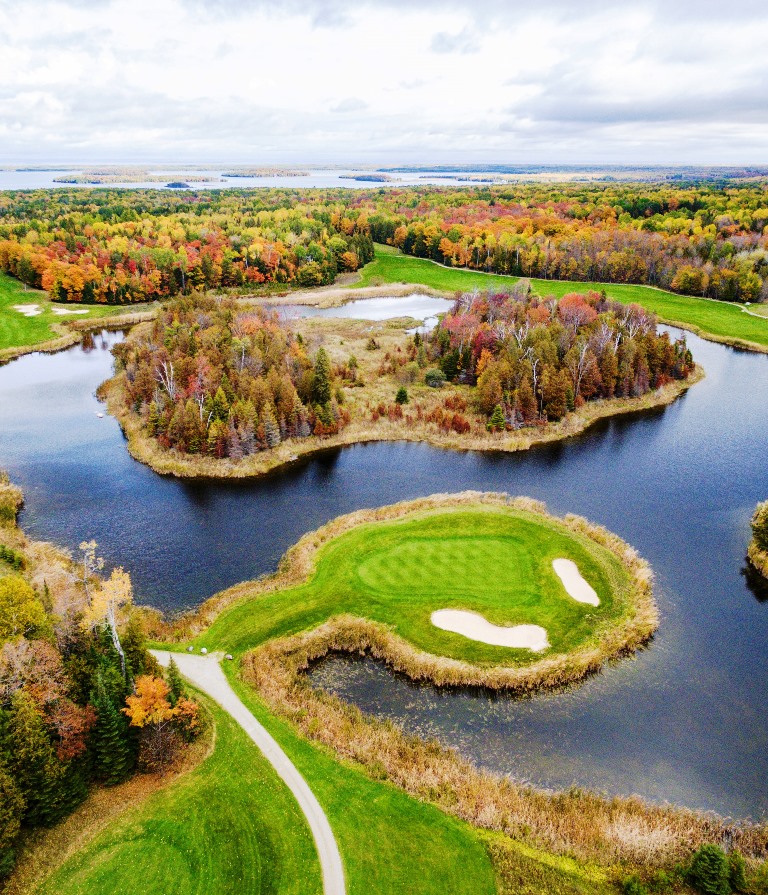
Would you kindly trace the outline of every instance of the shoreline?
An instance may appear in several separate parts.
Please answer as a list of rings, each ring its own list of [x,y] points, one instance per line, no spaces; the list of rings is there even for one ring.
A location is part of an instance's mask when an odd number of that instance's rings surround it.
[[[752,566],[756,572],[763,576],[763,577],[768,582],[768,551],[764,551],[759,548],[754,538],[748,546],[747,557]]]
[[[314,454],[346,446],[379,442],[403,442],[424,443],[436,448],[452,450],[512,453],[536,446],[560,441],[579,435],[600,421],[662,408],[671,404],[691,387],[705,378],[705,371],[698,363],[688,379],[673,382],[639,398],[620,398],[586,403],[557,423],[548,424],[545,429],[530,428],[501,436],[491,434],[481,437],[467,437],[428,431],[415,431],[395,422],[354,421],[337,435],[285,441],[275,448],[255,454],[236,462],[197,455],[184,455],[163,450],[155,440],[144,432],[141,417],[124,407],[122,396],[122,372],[97,388],[97,396],[105,402],[107,410],[118,422],[127,441],[128,450],[132,457],[160,474],[186,479],[214,480],[229,479],[253,479],[277,471]]]

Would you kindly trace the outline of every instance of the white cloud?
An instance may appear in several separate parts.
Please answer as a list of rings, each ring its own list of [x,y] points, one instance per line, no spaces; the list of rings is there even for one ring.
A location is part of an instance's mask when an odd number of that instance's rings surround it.
[[[629,7],[614,0],[521,2],[478,0],[470,6],[457,0],[287,0],[279,4],[258,0],[29,0],[23,4],[0,3],[0,162],[64,161],[377,162],[487,162],[768,163],[768,116],[761,89],[768,80],[768,13],[762,3],[742,0],[737,15],[712,0],[641,0]]]

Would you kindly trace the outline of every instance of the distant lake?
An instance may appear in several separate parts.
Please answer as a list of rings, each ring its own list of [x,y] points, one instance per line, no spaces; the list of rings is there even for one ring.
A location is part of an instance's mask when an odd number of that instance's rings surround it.
[[[85,169],[61,171],[26,171],[0,170],[0,190],[20,190],[50,188],[158,189],[168,189],[164,184],[200,176],[208,176],[219,182],[196,183],[188,181],[191,190],[254,188],[287,188],[292,189],[323,188],[375,189],[385,187],[427,184],[449,186],[468,186],[472,184],[455,179],[474,172],[468,171],[440,172],[440,176],[416,173],[390,174],[392,180],[383,182],[361,181],[347,178],[374,172],[351,169],[343,170],[307,170],[307,176],[246,177],[222,178],[222,174],[233,169],[224,167],[206,170],[196,170],[180,167],[171,169],[151,170],[147,172],[167,178],[162,182],[93,184],[63,184],[53,182],[56,177],[81,175]],[[304,170],[298,165],[297,170]]]

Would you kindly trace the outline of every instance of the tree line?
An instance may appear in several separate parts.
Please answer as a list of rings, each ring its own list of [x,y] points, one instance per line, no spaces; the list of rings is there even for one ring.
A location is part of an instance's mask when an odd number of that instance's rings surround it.
[[[93,303],[134,303],[166,298],[199,290],[246,289],[272,284],[308,287],[332,283],[339,272],[353,271],[373,258],[373,247],[364,218],[336,201],[311,202],[296,194],[290,202],[283,196],[255,197],[238,191],[169,198],[165,193],[146,191],[86,191],[82,193],[65,191],[5,194],[0,201],[0,269],[32,287],[45,289],[54,300]]]

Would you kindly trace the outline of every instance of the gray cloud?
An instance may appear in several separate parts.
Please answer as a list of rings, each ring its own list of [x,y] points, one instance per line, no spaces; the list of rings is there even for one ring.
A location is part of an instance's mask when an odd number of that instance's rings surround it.
[[[431,48],[433,52],[447,54],[453,53],[468,54],[478,52],[480,47],[476,34],[465,28],[456,34],[451,34],[444,32],[440,32],[434,35],[431,42]]]
[[[356,97],[349,97],[342,100],[330,108],[331,113],[342,114],[360,111],[368,108],[368,103],[361,99]]]

